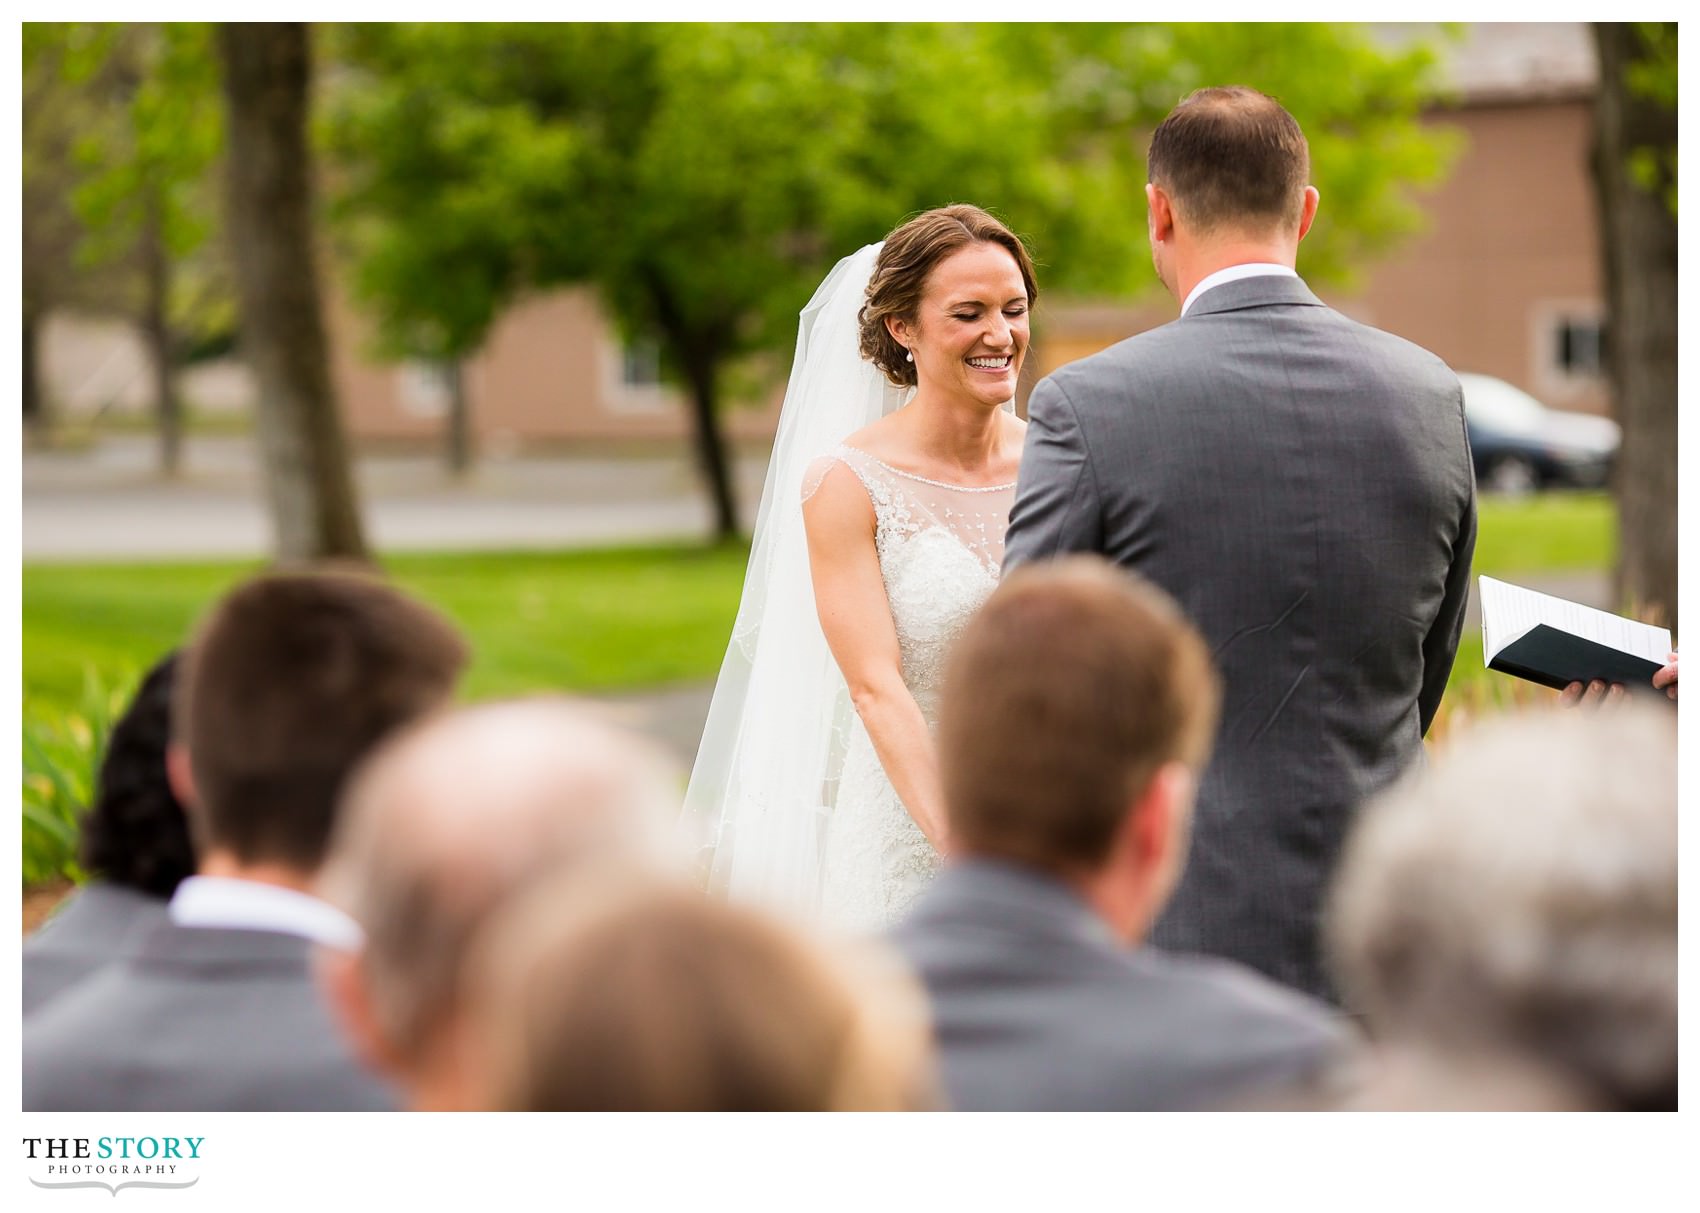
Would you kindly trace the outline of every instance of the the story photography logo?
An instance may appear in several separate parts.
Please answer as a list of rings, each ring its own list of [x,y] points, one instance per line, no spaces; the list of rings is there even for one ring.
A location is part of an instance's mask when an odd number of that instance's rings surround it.
[[[111,1136],[89,1137],[23,1137],[22,1152],[30,1183],[36,1188],[50,1190],[103,1189],[114,1196],[127,1189],[187,1189],[198,1183],[205,1142],[204,1136]]]

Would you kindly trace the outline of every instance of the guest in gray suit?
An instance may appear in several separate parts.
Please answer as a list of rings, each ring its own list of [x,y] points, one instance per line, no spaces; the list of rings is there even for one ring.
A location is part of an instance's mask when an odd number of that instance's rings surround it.
[[[1180,319],[1059,369],[1036,386],[1006,548],[1005,569],[1068,551],[1099,552],[1168,590],[1203,633],[1224,679],[1221,733],[1198,795],[1196,834],[1186,875],[1152,936],[1164,946],[1232,957],[1311,994],[1331,997],[1317,942],[1322,896],[1355,807],[1416,761],[1451,670],[1463,620],[1476,527],[1473,480],[1458,379],[1434,354],[1326,308],[1294,273],[1297,250],[1318,209],[1306,142],[1295,120],[1272,98],[1238,87],[1205,89],[1184,100],[1155,131],[1149,152],[1149,231],[1157,273],[1182,306]]]
[[[200,862],[169,901],[169,920],[151,929],[133,957],[92,976],[41,1009],[23,1030],[23,1108],[30,1111],[255,1110],[359,1110],[393,1106],[389,1091],[360,1067],[343,1044],[309,970],[314,948],[357,949],[360,931],[346,916],[308,892],[328,841],[340,786],[358,759],[389,731],[447,701],[467,651],[444,619],[375,579],[347,572],[266,575],[239,587],[216,606],[185,655],[175,697],[167,768],[187,815]]]
[[[542,874],[587,886],[638,879],[684,881],[689,856],[673,844],[681,780],[671,761],[648,741],[605,722],[568,700],[538,699],[482,704],[433,717],[397,735],[378,750],[349,786],[319,886],[328,900],[345,910],[366,933],[362,951],[326,954],[320,973],[344,1031],[358,1053],[392,1078],[413,1110],[450,1110],[470,1107],[458,978],[469,943],[486,919]]]
[[[948,658],[939,716],[939,757],[955,854],[894,941],[918,970],[932,1001],[944,1087],[951,1105],[964,1110],[1152,1110],[1200,1108],[1267,1098],[1332,1082],[1348,1048],[1348,1034],[1325,1007],[1226,960],[1165,954],[1141,942],[1184,866],[1195,777],[1205,761],[1217,713],[1218,681],[1202,641],[1167,596],[1096,558],[1077,557],[1011,574],[967,626]]]
[[[156,664],[143,679],[128,707],[112,727],[99,768],[94,802],[80,820],[79,863],[90,876],[22,946],[22,1009],[24,1017],[107,964],[129,956],[149,928],[166,917],[166,902],[182,879],[194,871],[194,860],[183,810],[171,789],[166,770],[165,752],[170,730],[170,704],[177,659],[175,651]]]

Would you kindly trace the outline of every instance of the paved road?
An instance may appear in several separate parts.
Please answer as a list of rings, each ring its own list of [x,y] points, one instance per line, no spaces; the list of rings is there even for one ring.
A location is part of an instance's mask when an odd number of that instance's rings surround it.
[[[357,469],[371,540],[386,551],[580,546],[682,537],[707,535],[712,517],[693,470],[685,457],[529,458],[485,461],[464,483],[451,480],[434,457],[366,456]],[[154,448],[145,438],[111,438],[85,454],[26,452],[23,461],[23,555],[26,560],[50,560],[191,557],[264,557],[271,543],[250,441],[199,438],[191,443],[184,477],[163,483],[153,471]],[[713,687],[706,682],[602,698],[609,714],[662,739],[687,765],[694,755]],[[1609,579],[1601,573],[1519,579],[1532,588],[1603,608],[1609,604]],[[740,461],[737,477],[746,520],[752,520],[766,467],[760,456]],[[1473,592],[1466,632],[1480,627]]]
[[[712,527],[711,511],[694,469],[683,456],[488,459],[462,482],[448,476],[434,456],[362,456],[355,469],[370,541],[379,551],[557,548],[706,536]],[[22,556],[26,560],[264,557],[271,548],[270,525],[250,440],[198,438],[190,443],[183,476],[164,482],[154,469],[154,445],[144,438],[105,438],[87,453],[26,452],[22,462]],[[740,460],[736,476],[745,519],[753,519],[766,462],[758,455]]]

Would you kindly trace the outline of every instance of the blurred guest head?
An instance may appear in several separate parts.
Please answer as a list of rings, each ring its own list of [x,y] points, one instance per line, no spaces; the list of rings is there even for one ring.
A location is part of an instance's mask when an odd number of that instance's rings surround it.
[[[1436,761],[1370,805],[1348,844],[1330,910],[1329,937],[1343,991],[1400,1073],[1411,1073],[1413,1057],[1428,1074],[1493,1066],[1507,1072],[1544,1073],[1597,1108],[1675,1108],[1677,1041],[1677,852],[1675,727],[1668,706],[1632,704],[1601,714],[1537,712],[1490,722],[1450,746]]]
[[[606,1111],[773,1111],[906,1110],[930,1105],[932,1086],[927,1022],[922,995],[895,960],[866,943],[829,952],[824,944],[756,910],[705,898],[695,890],[595,887],[571,880],[549,880],[494,918],[466,971],[469,1030],[467,1050],[473,1105],[511,1110]]]
[[[1098,558],[1081,556],[1015,569],[966,627],[950,653],[940,709],[939,754],[953,838],[964,853],[1013,861],[1051,872],[1076,884],[1118,933],[1130,939],[1142,935],[1167,899],[1184,864],[1195,781],[1207,758],[1219,702],[1219,683],[1202,639],[1165,593]]]
[[[214,607],[185,655],[175,694],[171,767],[174,784],[187,808],[202,874],[267,873],[288,884],[291,874],[311,875],[323,859],[341,786],[354,766],[387,732],[448,702],[468,653],[456,630],[436,612],[365,572],[338,569],[262,575],[236,588]]]
[[[498,903],[540,872],[565,870],[582,879],[606,873],[667,874],[683,864],[671,831],[679,801],[677,771],[660,750],[566,700],[540,699],[483,704],[446,713],[400,735],[375,754],[350,787],[320,891],[364,927],[367,942],[360,956],[325,957],[323,973],[346,1028],[363,1055],[405,1087],[416,1107],[452,1107],[460,1100],[455,1042],[457,973],[472,934]]]
[[[169,897],[181,880],[194,872],[195,862],[183,809],[173,792],[167,775],[165,755],[170,736],[171,704],[178,660],[175,650],[157,663],[144,677],[130,703],[111,729],[98,773],[94,801],[80,822],[79,863],[91,876],[162,898]]]

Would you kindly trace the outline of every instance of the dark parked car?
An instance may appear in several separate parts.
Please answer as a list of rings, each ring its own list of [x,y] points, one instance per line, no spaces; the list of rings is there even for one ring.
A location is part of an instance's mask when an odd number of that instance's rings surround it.
[[[1619,425],[1606,418],[1548,409],[1533,397],[1505,381],[1481,374],[1459,373],[1477,482],[1483,490],[1504,493],[1522,493],[1549,487],[1599,488],[1606,485],[1620,441]]]

